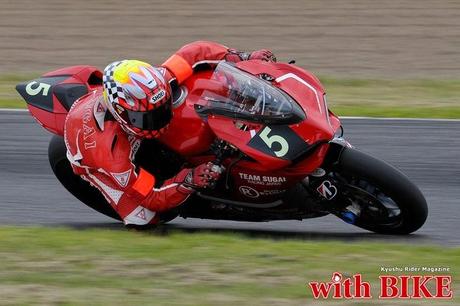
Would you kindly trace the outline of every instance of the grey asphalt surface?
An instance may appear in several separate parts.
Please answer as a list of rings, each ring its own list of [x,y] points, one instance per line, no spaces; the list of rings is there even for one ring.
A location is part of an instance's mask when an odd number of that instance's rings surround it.
[[[419,187],[426,197],[430,210],[427,222],[416,234],[402,237],[377,235],[344,223],[335,217],[331,216],[301,221],[282,221],[262,223],[232,222],[179,218],[157,230],[167,231],[171,229],[189,231],[235,231],[245,235],[279,238],[292,237],[309,240],[380,241],[411,243],[426,243],[456,246],[460,245],[459,223],[460,217],[459,189],[460,183],[460,121],[396,120],[344,119],[345,136],[353,144],[360,149],[393,164],[409,176]],[[38,125],[28,112],[0,111],[0,225],[25,225],[68,226],[78,228],[104,228],[123,229],[122,225],[109,218],[94,211],[82,204],[66,191],[55,178],[49,166],[47,156],[47,146],[51,135]]]

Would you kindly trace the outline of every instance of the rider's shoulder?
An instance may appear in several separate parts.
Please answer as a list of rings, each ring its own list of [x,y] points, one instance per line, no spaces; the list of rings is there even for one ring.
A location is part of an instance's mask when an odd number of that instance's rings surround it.
[[[77,127],[82,125],[84,120],[86,124],[91,121],[95,106],[101,104],[103,97],[101,92],[93,91],[83,96],[74,102],[69,111],[66,118],[65,124],[65,128],[69,128],[70,126]]]

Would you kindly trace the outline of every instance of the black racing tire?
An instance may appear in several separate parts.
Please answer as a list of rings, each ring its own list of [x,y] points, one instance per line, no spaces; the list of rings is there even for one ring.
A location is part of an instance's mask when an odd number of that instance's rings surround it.
[[[91,208],[107,216],[118,220],[122,220],[116,212],[106,200],[99,190],[93,187],[87,182],[73,173],[70,163],[66,156],[66,146],[63,137],[56,135],[54,135],[49,143],[48,152],[49,161],[52,169],[55,175],[64,187],[74,196],[79,200]]]
[[[159,214],[160,222],[160,223],[164,224],[174,220],[175,219],[179,216],[179,213],[174,209],[172,209],[172,210],[164,212]]]
[[[398,206],[401,211],[401,219],[399,224],[390,227],[376,224],[363,224],[357,219],[355,225],[362,228],[381,234],[391,234],[396,235],[401,234],[409,234],[419,229],[426,221],[428,214],[428,209],[426,201],[422,193],[417,186],[412,183],[408,177],[394,167],[383,161],[352,148],[344,148],[339,158],[337,169],[339,173],[344,173],[365,179],[390,197]]]

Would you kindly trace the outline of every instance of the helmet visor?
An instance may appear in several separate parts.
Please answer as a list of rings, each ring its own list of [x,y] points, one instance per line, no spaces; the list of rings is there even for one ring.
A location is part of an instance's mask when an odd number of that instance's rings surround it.
[[[170,121],[172,117],[172,113],[171,104],[169,100],[153,110],[146,112],[139,112],[131,111],[126,109],[127,120],[130,125],[143,130],[159,130],[167,125]]]

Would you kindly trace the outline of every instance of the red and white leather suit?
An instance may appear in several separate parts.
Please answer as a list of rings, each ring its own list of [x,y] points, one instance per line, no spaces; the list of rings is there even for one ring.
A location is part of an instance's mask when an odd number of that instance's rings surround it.
[[[167,180],[160,186],[155,186],[155,177],[143,169],[137,169],[132,161],[141,140],[127,134],[115,120],[104,120],[106,111],[101,88],[87,95],[76,101],[69,112],[66,120],[64,137],[67,148],[67,155],[75,174],[79,175],[100,191],[126,224],[140,225],[153,224],[159,221],[157,213],[173,208],[185,201],[193,191],[181,184],[191,169],[185,169],[181,171],[174,177]],[[216,43],[200,41],[189,44],[180,49],[158,68],[164,72],[167,81],[175,80],[180,84],[193,74],[193,68],[198,64],[208,62],[214,63],[223,60],[236,62],[242,60],[236,51]],[[175,126],[170,125],[169,129],[173,131]]]

